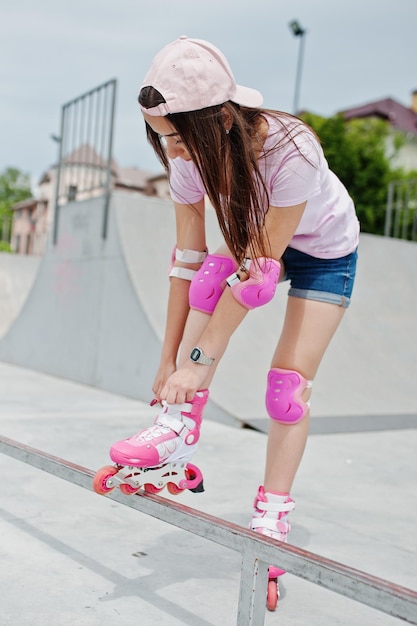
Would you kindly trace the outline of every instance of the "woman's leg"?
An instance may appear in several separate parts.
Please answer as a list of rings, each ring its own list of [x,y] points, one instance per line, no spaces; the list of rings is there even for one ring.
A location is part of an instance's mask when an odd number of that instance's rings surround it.
[[[313,380],[321,361],[346,309],[333,304],[289,296],[283,329],[270,366],[297,371],[308,380]],[[268,438],[264,485],[265,491],[289,493],[304,452],[309,429],[309,413],[301,421],[293,425],[286,425],[271,419]],[[308,401],[311,390],[306,388],[303,395],[304,401]]]

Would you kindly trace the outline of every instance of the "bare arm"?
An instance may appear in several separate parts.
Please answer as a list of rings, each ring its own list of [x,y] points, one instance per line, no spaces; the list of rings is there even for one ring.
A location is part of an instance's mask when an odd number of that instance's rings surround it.
[[[160,362],[153,386],[153,391],[158,398],[167,378],[175,371],[178,352],[183,336],[186,321],[189,311],[188,296],[190,281],[171,276],[167,311],[166,324]],[[204,216],[204,199],[193,207],[187,205],[175,204],[176,226],[176,240],[174,244],[181,250],[187,249],[202,251],[206,248]],[[198,270],[201,264],[186,264],[176,261],[174,265]]]

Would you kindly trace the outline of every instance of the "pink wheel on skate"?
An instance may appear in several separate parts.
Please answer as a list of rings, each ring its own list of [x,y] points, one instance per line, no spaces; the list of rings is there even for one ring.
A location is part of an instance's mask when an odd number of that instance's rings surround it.
[[[110,492],[116,487],[113,483],[113,485],[109,484],[109,480],[120,470],[114,466],[105,466],[98,470],[95,475],[93,479],[93,488],[95,492],[101,495],[105,495]]]
[[[277,606],[279,594],[278,593],[278,583],[277,579],[273,578],[268,580],[267,597],[267,609],[270,611],[275,611]]]
[[[172,482],[168,482],[167,487],[168,491],[173,495],[178,495],[184,491],[187,487],[182,487]],[[189,480],[193,480],[195,477],[189,467],[187,466],[185,470],[185,474],[187,481]]]
[[[145,492],[153,494],[158,494],[164,488],[159,488],[154,485],[150,483],[146,483],[144,486],[144,488]]]
[[[119,488],[122,493],[126,495],[132,495],[138,492],[140,488],[140,486],[138,487],[134,487],[126,483],[122,483],[124,484],[120,484]]]
[[[132,495],[136,493],[140,490],[141,486],[141,485],[137,484],[137,486],[132,485],[128,483],[123,483],[119,485],[119,488],[122,493],[126,495]],[[125,476],[125,479],[130,479],[134,480],[136,474],[132,473]]]
[[[167,489],[170,494],[173,495],[178,495],[184,491],[185,490],[181,488],[176,485],[175,483],[169,482],[167,485]]]

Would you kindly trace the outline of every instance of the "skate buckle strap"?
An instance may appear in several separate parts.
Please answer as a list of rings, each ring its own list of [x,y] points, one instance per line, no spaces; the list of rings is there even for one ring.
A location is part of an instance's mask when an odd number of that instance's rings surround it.
[[[168,427],[180,436],[185,427],[188,431],[189,430],[185,424],[179,419],[167,413],[163,413],[160,417],[159,415],[155,423],[156,424],[164,427]]]
[[[199,429],[195,427],[196,425],[194,421],[182,413],[190,413],[193,405],[191,403],[187,403],[172,405],[163,404],[168,407],[167,411],[158,416],[154,424],[169,428],[182,438],[184,442],[188,445],[196,443],[199,438]],[[169,413],[170,407],[175,407],[175,411],[181,416],[181,419]]]
[[[262,529],[266,529],[272,531],[276,533],[286,534],[288,532],[289,528],[288,522],[283,521],[271,518],[263,517],[258,518],[253,518],[251,522],[251,529],[255,530],[259,528]],[[281,525],[281,528],[278,526]]]
[[[193,404],[189,402],[178,404],[169,404],[164,399],[161,403],[163,408],[163,412],[159,415],[155,421],[159,421],[159,418],[168,415],[172,417],[184,412],[187,413],[191,412]]]
[[[279,503],[264,502],[259,499],[256,503],[256,507],[259,511],[282,513],[280,512],[286,513],[291,511],[295,509],[295,502],[291,500],[287,502]]]

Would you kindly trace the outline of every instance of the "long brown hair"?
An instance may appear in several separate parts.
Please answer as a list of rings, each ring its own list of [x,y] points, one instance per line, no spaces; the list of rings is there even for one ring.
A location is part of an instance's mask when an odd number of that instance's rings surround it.
[[[240,264],[248,254],[252,257],[270,256],[264,230],[265,215],[269,205],[269,194],[259,168],[258,160],[262,142],[259,135],[265,113],[277,115],[277,112],[240,106],[229,101],[224,104],[190,112],[170,114],[166,117],[180,136],[198,170],[209,198],[216,212],[220,229],[229,248]],[[164,167],[169,173],[169,162],[160,136],[146,123],[147,138]],[[165,101],[162,95],[152,87],[143,87],[139,95],[139,103],[145,108],[151,108]],[[232,116],[233,124],[228,134],[225,129],[224,118],[225,109]],[[287,114],[283,114],[302,125],[301,121]],[[284,141],[293,140],[288,133]],[[278,145],[273,149],[279,149]]]

